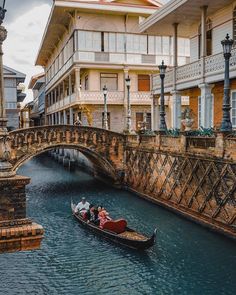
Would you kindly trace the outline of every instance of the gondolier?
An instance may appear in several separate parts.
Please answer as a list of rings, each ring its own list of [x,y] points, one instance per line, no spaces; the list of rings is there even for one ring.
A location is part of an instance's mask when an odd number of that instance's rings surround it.
[[[75,212],[78,213],[82,214],[86,213],[89,209],[90,203],[86,201],[86,198],[84,197],[82,197],[81,202],[79,202],[75,208]]]

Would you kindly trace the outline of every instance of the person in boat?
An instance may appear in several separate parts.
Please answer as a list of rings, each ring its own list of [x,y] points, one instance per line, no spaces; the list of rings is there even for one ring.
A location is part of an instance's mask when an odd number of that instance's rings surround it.
[[[75,208],[75,213],[78,213],[84,216],[85,213],[89,210],[90,204],[91,203],[87,202],[85,197],[82,197],[81,201],[79,202]]]
[[[97,206],[93,206],[90,210],[90,221],[97,225],[99,225],[99,221],[98,214],[99,214]]]
[[[107,221],[112,220],[109,216],[109,214],[105,209],[104,207],[99,207],[98,210],[99,212],[98,217],[100,222],[99,224],[100,228],[103,228],[104,225]]]

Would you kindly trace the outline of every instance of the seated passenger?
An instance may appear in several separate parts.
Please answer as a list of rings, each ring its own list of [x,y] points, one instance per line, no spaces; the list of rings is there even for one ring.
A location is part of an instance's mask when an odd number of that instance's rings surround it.
[[[99,214],[98,209],[95,205],[92,209],[91,207],[90,214],[91,214],[90,221],[92,221],[94,224],[99,225],[99,223],[98,212]]]
[[[100,221],[100,227],[103,228],[104,224],[109,220],[111,220],[110,216],[109,218],[109,213],[106,211],[104,207],[103,206],[99,212],[98,217]]]
[[[75,208],[75,213],[78,213],[84,216],[84,215],[89,209],[90,203],[86,201],[86,199],[84,196],[81,200],[81,202],[79,202]]]

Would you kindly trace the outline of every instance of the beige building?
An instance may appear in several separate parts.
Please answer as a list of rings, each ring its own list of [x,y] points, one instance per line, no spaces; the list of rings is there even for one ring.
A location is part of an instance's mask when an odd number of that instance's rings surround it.
[[[234,45],[231,53],[230,68],[231,106],[231,117],[233,128],[236,128],[236,49],[235,45],[236,39],[236,0],[216,0],[212,1],[204,0],[172,0],[151,16],[141,24],[141,30],[149,33],[159,35],[165,34],[190,39],[190,63],[184,65],[176,64],[174,68],[170,68],[166,74],[165,93],[167,95],[174,93],[173,97],[169,98],[174,101],[173,115],[179,112],[179,107],[183,96],[189,96],[190,102],[190,107],[193,113],[194,123],[193,127],[198,128],[201,126],[207,128],[211,127],[220,128],[222,119],[222,106],[224,82],[224,74],[225,64],[221,42],[225,38],[227,33],[234,41]],[[160,94],[161,81],[158,75],[154,75],[153,82],[154,93]],[[176,126],[180,127],[180,121],[176,121]],[[174,24],[178,24],[175,30],[174,29]]]
[[[126,128],[127,108],[127,89],[124,80],[129,76],[131,80],[130,96],[131,104],[132,130],[136,130],[140,121],[146,117],[150,128],[151,122],[151,75],[156,72],[163,58],[169,65],[173,65],[173,41],[171,36],[154,36],[139,32],[139,24],[159,9],[161,5],[158,1],[127,0],[113,1],[109,0],[103,1],[55,0],[51,12],[36,61],[36,65],[40,65],[45,68],[46,84],[46,103],[45,108],[47,124],[73,124],[79,117],[83,124],[99,127],[103,127],[104,99],[102,90],[105,84],[108,89],[107,99],[108,103],[108,123],[110,129],[116,131],[122,131]],[[182,56],[178,56],[179,65],[188,62],[189,54],[187,49]],[[180,46],[188,49],[188,40],[181,39]],[[153,125],[157,125],[157,118],[153,118]]]

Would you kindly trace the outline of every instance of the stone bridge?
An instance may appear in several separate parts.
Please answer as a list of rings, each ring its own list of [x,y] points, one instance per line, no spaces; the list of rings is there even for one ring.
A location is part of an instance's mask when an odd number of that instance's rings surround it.
[[[31,179],[16,174],[17,169],[27,160],[41,153],[57,148],[69,148],[78,150],[91,160],[95,169],[121,186],[136,193],[140,196],[165,207],[201,224],[235,239],[236,235],[236,135],[217,133],[209,137],[193,137],[182,134],[178,136],[169,136],[158,133],[154,135],[124,135],[96,128],[86,127],[60,126],[46,126],[17,130],[0,136],[0,167],[4,168],[0,174],[0,252],[39,248],[43,235],[43,228],[26,217],[26,206],[25,187]]]
[[[31,180],[27,177],[16,175],[17,169],[28,160],[35,156],[47,151],[57,148],[77,149],[81,152],[92,162],[97,174],[112,180],[114,184],[121,184],[124,174],[124,165],[123,160],[124,152],[125,136],[120,134],[102,129],[89,127],[81,127],[65,125],[55,125],[53,126],[42,126],[16,130],[11,132],[0,135],[0,160],[1,167],[5,168],[0,173],[0,252],[7,251],[24,250],[38,248],[43,236],[43,228],[26,217],[26,202],[25,187]]]

